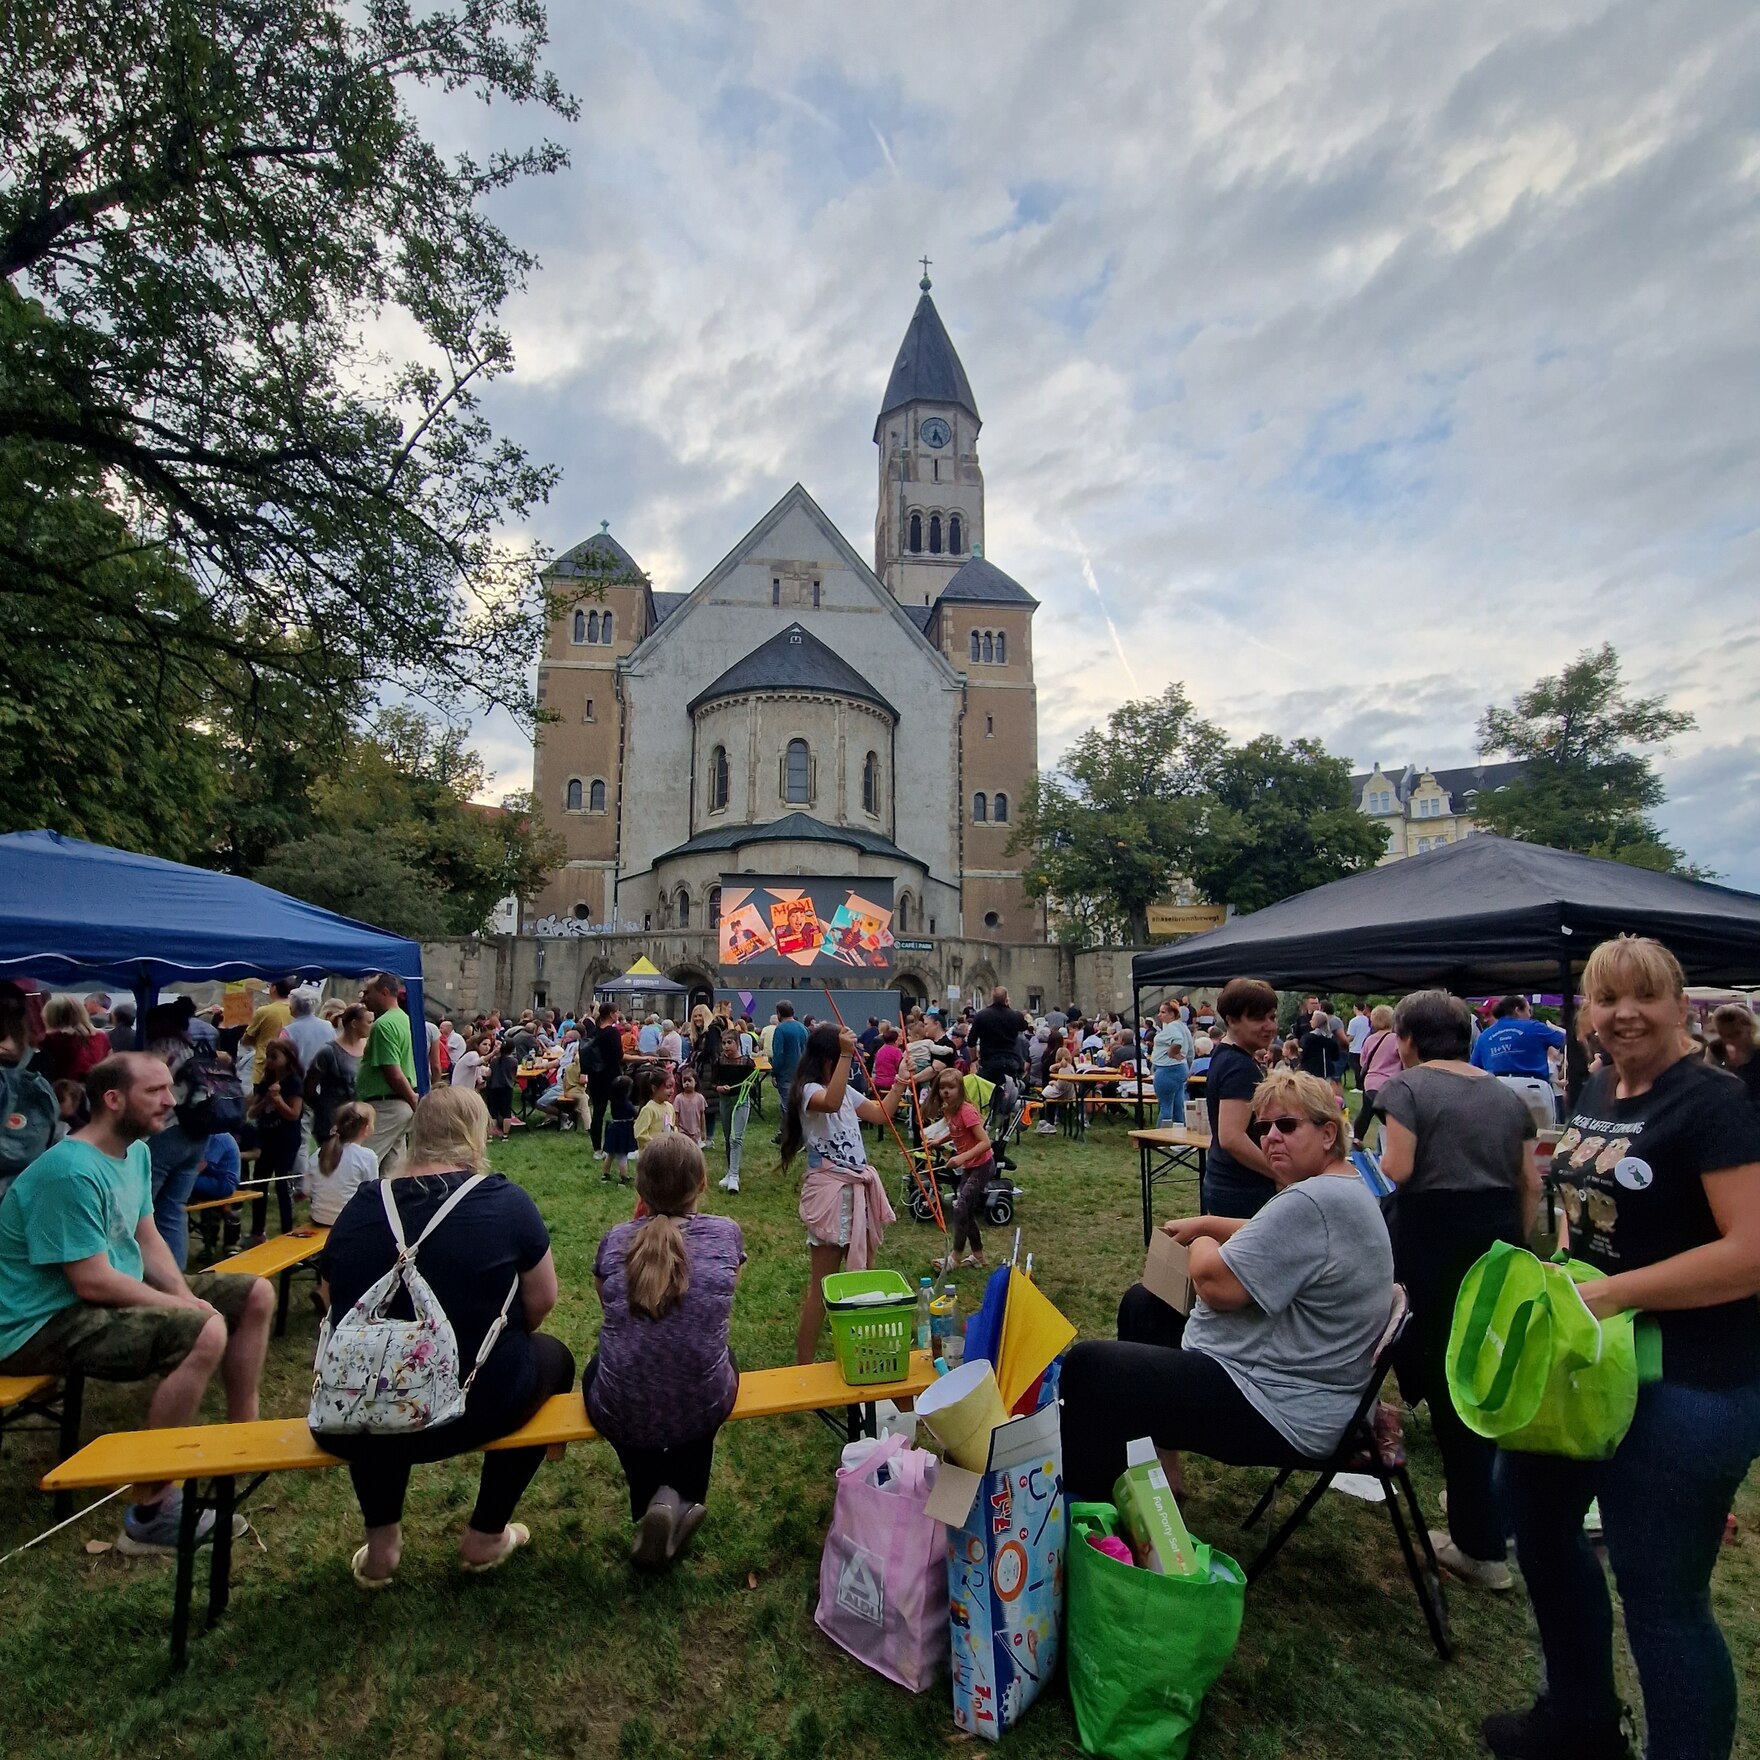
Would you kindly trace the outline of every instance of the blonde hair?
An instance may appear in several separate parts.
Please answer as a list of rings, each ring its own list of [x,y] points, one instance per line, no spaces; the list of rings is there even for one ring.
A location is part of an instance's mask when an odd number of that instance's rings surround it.
[[[706,1183],[706,1165],[696,1144],[681,1134],[666,1134],[657,1138],[641,1151],[637,1161],[636,1190],[651,1212],[626,1250],[625,1269],[628,1306],[632,1314],[658,1321],[680,1301],[689,1288],[689,1266],[680,1219],[690,1216]]]
[[[419,1100],[414,1110],[408,1155],[409,1165],[419,1167],[444,1166],[474,1173],[490,1172],[487,1146],[489,1117],[486,1105],[476,1092],[468,1088],[448,1086],[431,1091]]]
[[[1394,1010],[1390,1005],[1382,1004],[1374,1006],[1370,1012],[1370,1021],[1372,1029],[1380,1031],[1392,1030],[1394,1023]]]
[[[71,1031],[82,1037],[90,1037],[95,1032],[84,1000],[74,995],[59,994],[52,996],[43,1006],[43,1021],[46,1031]]]
[[[1268,1106],[1283,1107],[1320,1127],[1335,1126],[1338,1132],[1336,1155],[1341,1161],[1350,1155],[1353,1143],[1352,1126],[1341,1108],[1329,1082],[1306,1071],[1283,1068],[1271,1070],[1260,1082],[1253,1095],[1252,1113],[1260,1117]]]
[[[1632,994],[1644,1000],[1685,997],[1685,975],[1676,957],[1660,942],[1652,938],[1624,935],[1600,943],[1588,957],[1581,980],[1584,995],[1591,1001],[1606,1006],[1623,994]]]
[[[319,1170],[326,1178],[334,1175],[344,1148],[361,1139],[374,1127],[376,1120],[373,1108],[365,1102],[349,1101],[338,1107],[332,1119],[332,1132],[320,1149]]]

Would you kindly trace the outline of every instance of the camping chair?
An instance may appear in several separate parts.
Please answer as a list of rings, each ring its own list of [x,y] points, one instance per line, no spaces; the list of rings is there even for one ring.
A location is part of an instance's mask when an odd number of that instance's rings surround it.
[[[1270,1510],[1280,1490],[1295,1471],[1313,1471],[1318,1477],[1296,1507],[1277,1529],[1246,1572],[1249,1584],[1265,1572],[1295,1529],[1300,1526],[1338,1473],[1352,1470],[1353,1461],[1366,1456],[1379,1483],[1409,1575],[1439,1655],[1446,1660],[1453,1656],[1447,1612],[1437,1561],[1406,1465],[1389,1465],[1375,1438],[1372,1415],[1398,1346],[1410,1322],[1411,1312],[1404,1288],[1396,1284],[1392,1310],[1376,1350],[1371,1375],[1352,1420],[1332,1454],[1281,1469],[1242,1526],[1251,1528]],[[1399,1498],[1403,1493],[1410,1516],[1410,1532]]]

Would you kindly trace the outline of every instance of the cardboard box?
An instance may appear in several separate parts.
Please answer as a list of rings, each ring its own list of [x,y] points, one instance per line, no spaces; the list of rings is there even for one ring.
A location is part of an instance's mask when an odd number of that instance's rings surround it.
[[[1119,1513],[1120,1524],[1139,1565],[1162,1576],[1189,1577],[1204,1574],[1197,1560],[1195,1548],[1151,1439],[1142,1437],[1127,1444],[1127,1467],[1114,1486],[1114,1501]]]
[[[1190,1314],[1195,1295],[1190,1275],[1188,1250],[1158,1228],[1151,1236],[1141,1280],[1146,1289],[1184,1316]]]
[[[1056,1402],[999,1426],[993,1434],[987,1471],[980,1475],[943,1462],[926,1510],[947,1525],[953,1708],[956,1726],[992,1741],[1017,1722],[1057,1667],[1065,1581],[1067,1530],[1062,1484],[1060,1409]]]

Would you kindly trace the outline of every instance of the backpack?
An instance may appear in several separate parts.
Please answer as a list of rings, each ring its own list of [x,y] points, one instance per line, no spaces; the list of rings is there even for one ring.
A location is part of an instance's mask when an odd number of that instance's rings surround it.
[[[578,1066],[584,1077],[601,1076],[605,1071],[596,1029],[581,1038],[577,1060]]]
[[[470,1374],[461,1382],[457,1336],[439,1301],[415,1267],[417,1251],[459,1204],[483,1182],[485,1175],[473,1175],[442,1204],[414,1245],[407,1245],[393,1193],[394,1180],[381,1180],[378,1188],[398,1251],[393,1267],[372,1285],[334,1326],[327,1315],[320,1330],[307,1424],[315,1435],[407,1434],[439,1427],[462,1416],[470,1386],[501,1335],[520,1284],[517,1272],[498,1316],[486,1332]],[[400,1288],[408,1292],[413,1315],[409,1320],[392,1318],[388,1312]]]
[[[59,1104],[52,1085],[38,1071],[24,1066],[0,1064],[0,1195],[9,1187],[13,1179],[50,1146],[59,1117]]]
[[[180,1126],[191,1136],[205,1138],[219,1133],[236,1134],[247,1122],[248,1097],[240,1074],[220,1062],[215,1051],[199,1044],[178,1069],[176,1080],[176,1115]]]

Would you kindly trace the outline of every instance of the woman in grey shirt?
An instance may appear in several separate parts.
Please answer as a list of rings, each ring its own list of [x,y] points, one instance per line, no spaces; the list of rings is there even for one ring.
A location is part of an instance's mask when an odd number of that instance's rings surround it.
[[[1414,1312],[1397,1367],[1402,1394],[1411,1403],[1426,1399],[1447,1482],[1449,1532],[1430,1536],[1440,1564],[1468,1584],[1498,1591],[1511,1587],[1504,1534],[1491,1491],[1495,1445],[1467,1429],[1455,1412],[1446,1381],[1447,1345],[1456,1298],[1467,1270],[1496,1240],[1523,1245],[1535,1220],[1539,1193],[1532,1115],[1517,1093],[1470,1063],[1471,1018],[1464,1002],[1442,990],[1428,990],[1406,996],[1394,1013],[1403,1070],[1380,1087],[1375,1100],[1384,1121],[1381,1168],[1397,1188],[1392,1219],[1396,1276],[1406,1289]]]

